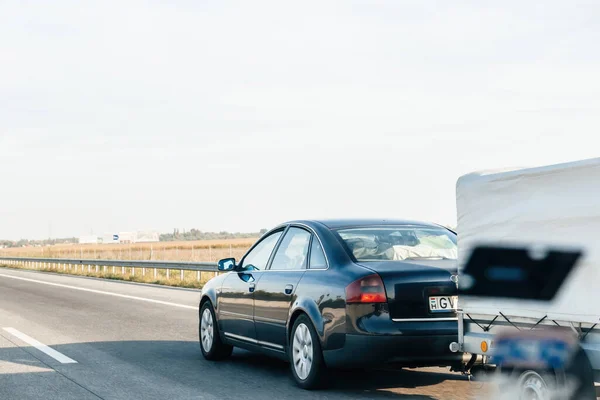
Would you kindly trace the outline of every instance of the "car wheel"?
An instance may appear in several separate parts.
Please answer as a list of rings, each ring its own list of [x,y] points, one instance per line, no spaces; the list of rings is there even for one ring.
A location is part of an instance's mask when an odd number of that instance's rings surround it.
[[[295,322],[291,332],[289,353],[290,353],[291,370],[297,384],[304,389],[314,389],[322,387],[325,381],[325,377],[327,372],[323,357],[319,338],[309,318],[305,315],[301,315]]]
[[[202,306],[199,315],[200,319],[199,324],[199,340],[202,353],[205,359],[214,361],[223,359],[231,355],[233,350],[233,346],[228,345],[222,342],[218,329],[218,325],[215,316],[214,310],[210,301],[206,301]]]

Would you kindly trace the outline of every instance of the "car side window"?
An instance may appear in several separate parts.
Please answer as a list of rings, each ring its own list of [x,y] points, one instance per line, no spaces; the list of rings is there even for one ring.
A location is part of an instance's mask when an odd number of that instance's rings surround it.
[[[308,252],[310,242],[311,234],[302,228],[291,227],[283,238],[279,247],[276,252],[270,270],[300,270],[306,268]]]
[[[327,269],[327,264],[323,250],[320,242],[317,238],[313,236],[311,245],[310,260],[309,269]]]
[[[264,270],[272,253],[274,248],[283,232],[284,231],[277,231],[264,238],[243,258],[240,270],[245,271],[260,270]]]

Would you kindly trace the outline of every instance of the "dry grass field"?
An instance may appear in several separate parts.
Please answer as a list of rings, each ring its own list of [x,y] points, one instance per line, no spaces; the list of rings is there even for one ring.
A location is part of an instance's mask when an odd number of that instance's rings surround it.
[[[125,244],[88,244],[62,245],[0,249],[0,256],[17,257],[69,258],[82,259],[111,260],[154,260],[179,261],[215,262],[222,258],[233,257],[239,260],[257,238],[238,239],[190,241]],[[39,266],[35,268],[24,265],[6,265],[6,267],[24,269],[32,269],[63,274],[80,275],[102,278],[194,288],[201,288],[206,281],[215,276],[214,272],[183,271],[183,280],[180,270],[167,270],[124,267],[66,266]]]
[[[122,244],[78,244],[70,245],[66,244],[40,247],[28,247],[0,249],[0,256],[17,257],[71,258],[107,260],[111,259],[126,260],[157,260],[180,261],[214,262],[227,257],[234,257],[238,260],[258,238],[243,238],[239,239],[210,240]]]

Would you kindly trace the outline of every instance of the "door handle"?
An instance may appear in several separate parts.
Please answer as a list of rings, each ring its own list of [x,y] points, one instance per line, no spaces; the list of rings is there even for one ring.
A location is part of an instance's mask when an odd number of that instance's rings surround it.
[[[252,293],[254,292],[255,288],[255,283],[250,283],[249,286],[249,292]]]
[[[289,295],[292,294],[293,289],[293,285],[289,284],[285,286],[285,294]]]

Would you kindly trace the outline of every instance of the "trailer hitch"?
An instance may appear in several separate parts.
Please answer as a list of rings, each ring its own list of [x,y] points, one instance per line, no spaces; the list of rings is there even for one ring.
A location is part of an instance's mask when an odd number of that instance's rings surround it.
[[[468,377],[470,381],[472,375],[470,374],[471,369],[475,364],[478,358],[477,354],[472,354],[468,362],[464,363],[463,362],[456,364],[451,365],[450,370],[452,372],[458,372]]]

